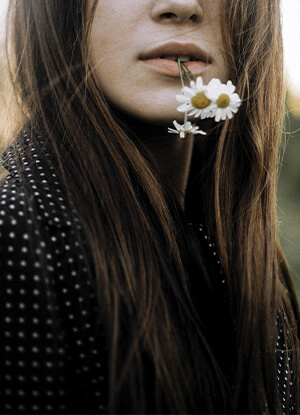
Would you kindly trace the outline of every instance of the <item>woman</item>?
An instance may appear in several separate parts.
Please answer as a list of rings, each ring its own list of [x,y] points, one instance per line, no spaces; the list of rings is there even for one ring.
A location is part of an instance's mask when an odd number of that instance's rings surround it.
[[[299,409],[299,317],[296,297],[286,264],[276,237],[275,198],[276,166],[281,124],[283,96],[282,77],[282,52],[279,1],[269,0],[184,1],[178,0],[103,1],[83,0],[24,0],[10,3],[10,15],[12,25],[10,51],[14,58],[12,73],[16,92],[27,121],[16,140],[1,158],[8,175],[2,180],[0,221],[1,243],[1,413],[238,413],[297,413]],[[213,76],[224,82],[232,79],[242,100],[241,108],[234,118],[216,125],[210,122],[198,123],[209,133],[203,138],[166,136],[166,128],[178,115],[175,97],[181,86],[178,66],[173,60],[182,55],[195,61],[186,65],[207,84]]]

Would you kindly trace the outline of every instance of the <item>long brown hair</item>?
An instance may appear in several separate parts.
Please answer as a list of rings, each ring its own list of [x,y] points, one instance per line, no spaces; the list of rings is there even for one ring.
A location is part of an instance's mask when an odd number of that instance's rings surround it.
[[[296,383],[299,378],[299,314],[296,296],[279,242],[276,235],[276,188],[278,161],[278,153],[282,131],[285,92],[283,84],[282,34],[280,20],[280,0],[232,1],[225,1],[224,26],[225,49],[234,74],[234,81],[244,101],[241,110],[232,123],[226,124],[219,138],[215,164],[214,193],[216,233],[222,262],[231,281],[232,294],[235,298],[238,318],[238,345],[237,390],[247,383],[247,398],[252,397],[255,388],[259,387],[264,390],[266,403],[270,401],[276,387],[275,378],[270,368],[274,369],[273,350],[278,328],[273,323],[278,312],[288,322],[294,335],[289,339],[289,344],[295,351]],[[265,376],[265,383],[251,383],[248,379],[256,379]],[[299,382],[295,388],[299,391]]]
[[[137,138],[130,137],[115,118],[94,78],[86,56],[90,26],[97,1],[87,17],[85,0],[24,0],[11,3],[12,37],[8,44],[14,58],[12,73],[16,92],[30,124],[46,138],[52,149],[61,176],[77,209],[93,258],[93,272],[97,279],[100,305],[109,352],[109,411],[146,412],[148,403],[146,380],[151,379],[155,412],[211,412],[279,413],[281,409],[277,392],[276,359],[277,313],[286,319],[290,335],[286,343],[293,349],[295,370],[299,367],[299,335],[297,325],[298,308],[296,298],[285,262],[276,239],[275,193],[277,157],[280,136],[283,98],[282,71],[282,47],[279,6],[279,0],[225,0],[222,11],[224,47],[243,105],[232,121],[226,122],[215,140],[201,179],[202,203],[207,225],[214,237],[227,275],[236,328],[233,346],[236,356],[230,389],[206,337],[205,323],[196,311],[190,288],[186,257],[192,257],[205,276],[205,266],[197,256],[192,239],[188,239],[181,210],[172,192],[156,172],[154,163]],[[209,282],[205,283],[203,289],[209,291]]]

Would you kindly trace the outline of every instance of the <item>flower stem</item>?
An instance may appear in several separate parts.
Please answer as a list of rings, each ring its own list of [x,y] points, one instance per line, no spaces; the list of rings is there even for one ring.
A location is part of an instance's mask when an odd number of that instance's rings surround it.
[[[182,89],[185,85],[184,84],[182,69],[182,64],[179,58],[177,62],[178,62],[178,63],[180,75],[182,85]]]
[[[190,82],[192,77],[195,81],[197,79],[195,75],[187,68],[185,64],[181,64],[183,69],[185,73],[185,75],[188,79]]]
[[[183,89],[185,85],[184,86],[184,81],[183,77],[182,68],[184,68],[184,64],[183,66],[180,60],[180,59],[178,59],[178,64],[180,75],[182,86]],[[184,126],[186,126],[187,120],[187,112],[185,112],[184,115]],[[184,71],[184,74],[186,74],[186,71]]]

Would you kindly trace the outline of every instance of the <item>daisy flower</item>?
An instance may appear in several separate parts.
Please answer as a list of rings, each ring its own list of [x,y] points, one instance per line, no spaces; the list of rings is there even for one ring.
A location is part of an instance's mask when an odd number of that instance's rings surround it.
[[[231,81],[228,81],[227,84],[222,84],[219,79],[213,78],[207,86],[206,94],[211,103],[210,107],[211,117],[214,117],[216,122],[218,122],[227,118],[231,119],[233,116],[233,114],[237,112],[241,103],[241,100],[238,94],[234,92],[235,88]]]
[[[176,109],[180,112],[186,112],[190,116],[201,117],[199,118],[204,119],[210,117],[211,111],[211,101],[207,94],[207,86],[203,84],[202,76],[199,76],[196,80],[196,82],[192,81],[190,83],[190,87],[185,86],[182,90],[182,94],[176,95],[177,101],[183,103]]]
[[[200,130],[198,126],[194,126],[186,120],[188,116],[200,117],[202,120],[208,118],[214,118],[216,122],[223,121],[227,118],[231,119],[238,110],[241,104],[241,100],[239,96],[235,91],[235,87],[230,80],[225,85],[217,78],[212,78],[208,85],[204,85],[202,77],[200,76],[196,78],[182,62],[178,58],[178,63],[182,87],[181,94],[176,95],[176,100],[182,104],[176,109],[184,114],[184,124],[172,121],[176,129],[168,128],[169,133],[179,134],[182,139],[188,134],[200,134],[207,135],[204,131]],[[190,82],[190,87],[184,85],[184,75]],[[195,79],[195,81],[191,81],[191,77]]]
[[[175,119],[173,122],[175,129],[169,128],[168,127],[168,132],[170,133],[179,134],[181,138],[186,138],[184,137],[188,134],[197,134],[206,135],[206,132],[200,130],[198,126],[193,126],[191,122],[189,121],[183,124],[179,124]]]

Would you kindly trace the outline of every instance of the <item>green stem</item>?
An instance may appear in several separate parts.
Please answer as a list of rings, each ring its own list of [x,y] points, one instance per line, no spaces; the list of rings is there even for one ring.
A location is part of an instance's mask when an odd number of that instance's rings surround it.
[[[185,86],[184,83],[182,71],[182,65],[180,59],[178,59],[178,63],[180,75],[182,86],[182,88]]]
[[[182,89],[185,86],[184,83],[182,71],[183,64],[182,66],[180,59],[178,59],[178,63],[180,75],[182,85]],[[186,126],[187,120],[187,112],[185,112],[184,115],[184,126]]]
[[[186,128],[187,118],[187,112],[185,112],[184,115],[184,125]]]
[[[186,76],[187,76],[190,82],[192,77],[195,81],[197,79],[195,75],[187,68],[185,64],[181,64]]]

